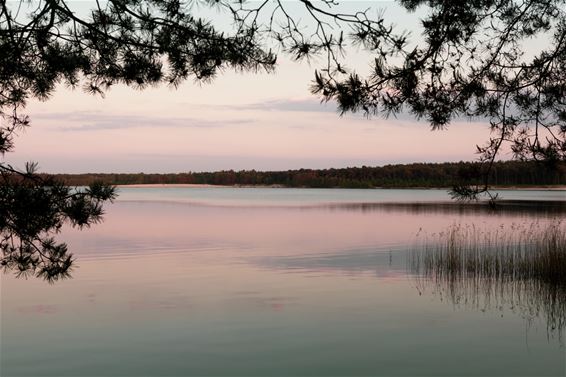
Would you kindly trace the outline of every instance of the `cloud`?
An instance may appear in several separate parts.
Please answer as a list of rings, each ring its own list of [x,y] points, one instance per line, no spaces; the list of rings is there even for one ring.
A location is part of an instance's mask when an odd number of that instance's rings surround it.
[[[298,112],[307,112],[326,113],[339,114],[337,104],[333,101],[326,103],[319,100],[313,97],[314,98],[294,99],[286,99],[282,98],[278,99],[271,99],[260,102],[248,103],[249,104],[226,105],[212,104],[200,105],[217,109],[221,108],[221,109],[241,111],[257,110],[258,111],[267,111]],[[182,102],[178,104],[185,107],[188,103]]]
[[[222,107],[228,107],[235,110],[248,110],[271,111],[294,112],[308,112],[325,113],[340,114],[336,101],[322,102],[315,98],[305,98],[303,99],[274,99],[255,103],[239,105],[228,105]],[[417,119],[415,115],[406,110],[403,110],[396,114],[392,114],[388,117],[384,114],[372,114],[369,119],[387,119],[391,121],[400,121],[423,124],[430,124],[426,119]],[[489,120],[484,117],[479,117],[471,118],[463,116],[455,116],[451,123],[460,122],[485,122]],[[359,119],[367,117],[362,111],[358,113],[347,113],[343,115],[346,117]]]
[[[300,112],[312,112],[337,113],[338,111],[337,106],[335,102],[321,103],[320,101],[313,98],[314,99],[276,99],[244,105],[237,106],[238,109],[247,110],[279,111]]]
[[[78,111],[78,112],[45,113],[33,115],[35,119],[40,119],[60,121],[77,125],[69,125],[57,127],[57,130],[64,131],[89,131],[110,130],[140,128],[166,127],[169,128],[216,128],[231,125],[246,124],[253,123],[254,119],[240,119],[220,120],[202,119],[186,117],[163,117],[142,115],[120,114],[109,114],[101,112],[87,111]]]

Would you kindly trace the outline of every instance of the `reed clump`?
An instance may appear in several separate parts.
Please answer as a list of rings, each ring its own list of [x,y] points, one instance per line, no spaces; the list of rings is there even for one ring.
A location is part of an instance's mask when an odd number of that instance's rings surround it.
[[[529,318],[540,317],[544,318],[551,333],[557,332],[562,339],[566,323],[566,229],[559,220],[547,223],[517,224],[488,229],[479,228],[474,225],[454,224],[445,231],[422,240],[413,251],[410,266],[421,290],[432,283],[434,290],[456,304],[472,305],[483,310],[492,307],[503,309],[504,305],[514,311],[520,311]]]
[[[467,226],[456,224],[437,236],[435,242],[425,244],[423,252],[417,254],[418,261],[423,263],[422,268],[424,273],[450,277],[463,277],[514,280],[535,279],[552,284],[566,284],[566,232],[561,223],[557,222],[542,226],[537,223],[532,224],[528,227],[514,224],[509,229],[502,226],[494,230],[487,230],[479,229],[475,225]]]

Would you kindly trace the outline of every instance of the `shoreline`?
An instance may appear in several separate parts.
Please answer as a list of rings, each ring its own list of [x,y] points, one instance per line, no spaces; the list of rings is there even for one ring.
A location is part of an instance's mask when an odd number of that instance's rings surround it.
[[[311,188],[315,189],[315,187],[288,187],[281,185],[224,185],[202,184],[137,184],[125,185],[114,185],[118,188],[286,188],[307,189]],[[492,187],[492,190],[501,191],[511,190],[524,191],[566,191],[566,186],[559,185],[557,186],[496,186]],[[331,187],[329,188],[318,188],[321,189],[346,189],[369,190],[375,189],[392,190],[408,190],[412,189],[427,190],[449,190],[451,187],[384,187],[362,188],[353,188]]]

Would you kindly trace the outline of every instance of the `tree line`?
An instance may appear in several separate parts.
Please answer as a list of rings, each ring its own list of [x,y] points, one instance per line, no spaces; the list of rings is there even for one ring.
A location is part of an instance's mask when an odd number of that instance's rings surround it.
[[[152,184],[199,184],[222,185],[296,187],[321,188],[366,188],[383,187],[387,188],[434,187],[450,187],[460,184],[481,184],[483,164],[475,162],[447,162],[445,163],[420,163],[389,165],[374,168],[369,166],[325,169],[303,169],[282,171],[230,170],[211,172],[193,172],[162,174],[149,174],[143,173],[121,174],[59,174],[55,177],[72,186],[85,186],[97,181],[113,185]],[[532,161],[501,161],[495,163],[490,172],[490,182],[496,186],[519,186],[566,185],[566,163],[561,163],[552,167]]]

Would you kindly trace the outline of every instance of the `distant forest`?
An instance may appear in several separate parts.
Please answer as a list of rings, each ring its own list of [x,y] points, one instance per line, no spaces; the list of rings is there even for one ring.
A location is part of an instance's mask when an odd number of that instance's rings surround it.
[[[480,178],[481,164],[473,162],[459,162],[457,163],[418,163],[399,165],[387,165],[380,167],[353,167],[334,169],[305,169],[281,171],[266,171],[244,170],[240,171],[194,172],[163,174],[147,174],[143,173],[127,174],[58,174],[57,177],[69,185],[76,186],[86,185],[96,180],[116,185],[147,184],[205,184],[216,185],[269,186],[323,188],[372,188],[376,187],[393,188],[428,187],[450,187],[456,184],[469,183],[481,183]],[[490,184],[497,186],[519,186],[566,185],[566,163],[560,163],[552,169],[542,163],[514,161],[496,162],[492,171]]]

